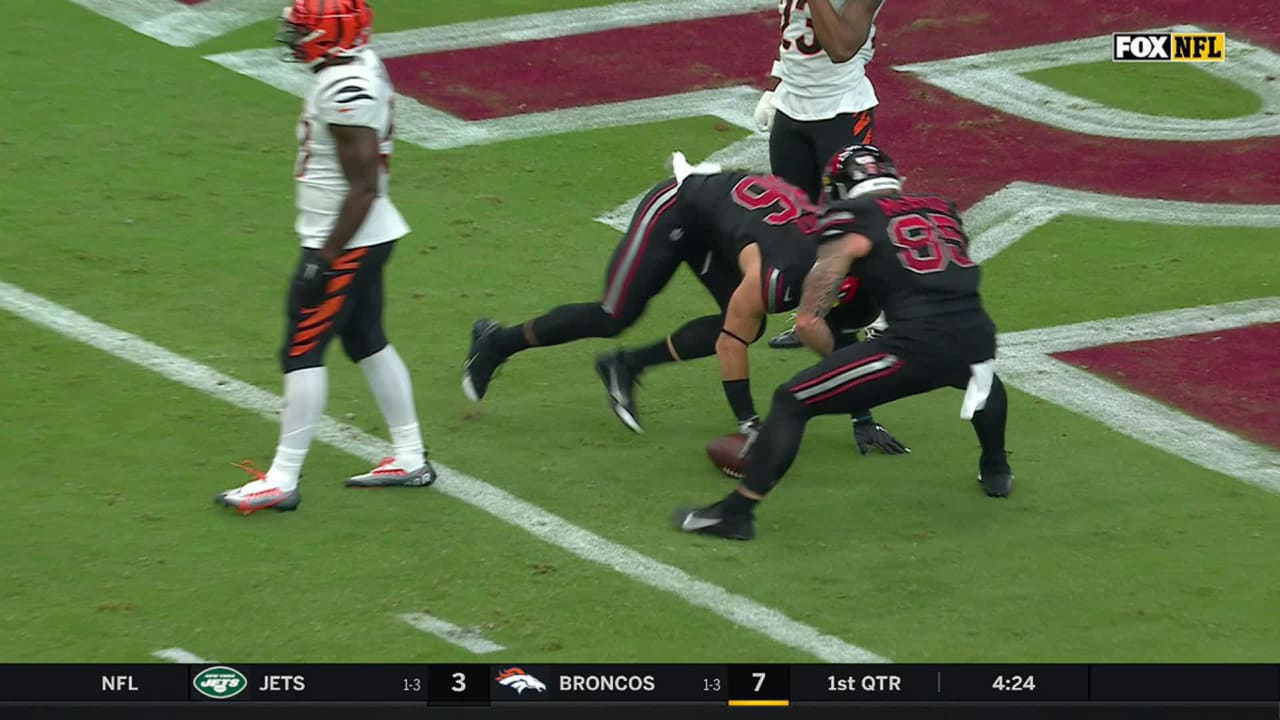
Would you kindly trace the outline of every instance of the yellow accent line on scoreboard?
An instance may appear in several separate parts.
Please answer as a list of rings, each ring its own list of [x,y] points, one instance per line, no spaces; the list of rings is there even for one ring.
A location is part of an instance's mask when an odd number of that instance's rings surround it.
[[[728,705],[732,707],[784,707],[789,706],[789,700],[731,700],[728,701]]]

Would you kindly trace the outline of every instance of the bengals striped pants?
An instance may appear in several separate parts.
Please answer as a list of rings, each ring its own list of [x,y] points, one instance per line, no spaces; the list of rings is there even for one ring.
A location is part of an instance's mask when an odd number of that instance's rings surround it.
[[[329,267],[334,274],[327,284],[324,298],[316,307],[302,307],[291,284],[286,307],[287,320],[284,343],[280,355],[283,372],[322,366],[327,345],[335,336],[339,338],[346,354],[355,363],[380,351],[388,344],[383,325],[384,288],[383,271],[397,242],[392,241],[345,251]],[[319,251],[303,248],[295,274],[296,278],[304,263]]]

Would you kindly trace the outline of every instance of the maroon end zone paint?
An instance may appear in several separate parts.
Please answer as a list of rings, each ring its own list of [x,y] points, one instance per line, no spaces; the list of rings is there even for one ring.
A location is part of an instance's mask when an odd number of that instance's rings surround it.
[[[1181,23],[1195,23],[1280,50],[1280,18],[1263,3],[1205,3],[1192,0],[1163,0],[1154,7],[1136,8],[1121,0],[1062,0],[1047,15],[1042,5],[1021,0],[984,0],[958,5],[947,0],[924,0],[908,5],[888,5],[880,18],[877,55],[869,71],[883,104],[877,111],[876,141],[896,157],[912,188],[951,195],[966,207],[1016,179],[1123,196],[1240,203],[1276,202],[1280,182],[1280,138],[1217,142],[1153,142],[1081,135],[1017,118],[953,96],[891,66]],[[471,120],[678,93],[696,89],[765,81],[778,31],[776,13],[767,12],[574,35],[567,37],[390,59],[387,64],[398,89],[431,105]],[[1082,57],[1081,62],[1107,60]]]
[[[1236,329],[1148,341],[1116,344],[1059,353],[1054,357],[1170,405],[1254,441],[1280,448],[1280,322]]]
[[[763,84],[769,71],[772,49],[780,31],[776,11],[619,29],[503,45],[385,59],[386,66],[398,90],[464,119],[475,120],[660,96],[696,90],[748,84]]]
[[[883,103],[877,111],[876,141],[894,156],[909,181],[908,188],[952,195],[966,207],[1016,179],[1123,196],[1234,203],[1275,203],[1280,194],[1280,137],[1247,141],[1159,142],[1088,136],[1038,124],[960,99],[909,74],[894,72],[890,66],[1104,35],[1112,32],[1187,23],[1200,24],[1280,51],[1280,18],[1263,3],[1204,3],[1191,0],[1163,0],[1142,8],[1120,1],[1065,0],[1048,11],[1041,4],[1022,0],[990,0],[957,6],[944,0],[923,0],[908,9],[888,4],[881,16],[880,47],[869,74]],[[954,18],[941,21],[920,21],[921,17]],[[1081,62],[1106,61],[1110,58],[1080,58]]]

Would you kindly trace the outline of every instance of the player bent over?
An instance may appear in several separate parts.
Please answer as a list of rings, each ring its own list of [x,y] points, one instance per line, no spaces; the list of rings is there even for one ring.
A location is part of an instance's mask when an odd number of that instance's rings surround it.
[[[714,298],[721,312],[689,321],[669,337],[648,347],[602,355],[596,365],[614,413],[630,429],[641,432],[633,391],[641,372],[654,365],[718,355],[725,394],[743,433],[752,434],[759,425],[750,391],[747,347],[764,333],[766,315],[788,311],[798,304],[802,279],[814,261],[817,211],[803,191],[774,177],[722,171],[715,165],[689,166],[679,153],[673,158],[677,177],[660,182],[644,196],[607,268],[604,295],[600,301],[563,305],[519,325],[503,327],[488,319],[476,321],[462,379],[464,393],[475,402],[485,396],[496,369],[514,354],[536,347],[558,345],[585,338],[616,336],[639,320],[649,301],[660,293],[682,264],[688,267]],[[902,445],[867,416],[868,427],[858,438],[883,448]]]
[[[680,530],[745,540],[754,536],[754,508],[786,473],[798,453],[807,421],[816,416],[872,407],[943,387],[966,388],[960,417],[970,419],[980,443],[979,482],[990,497],[1008,497],[1014,480],[1005,453],[1006,391],[993,370],[996,340],[995,325],[983,308],[978,290],[981,269],[967,254],[968,241],[954,203],[938,196],[901,194],[901,182],[891,158],[874,146],[860,145],[847,148],[833,160],[824,180],[831,201],[820,222],[818,260],[805,280],[797,330],[805,344],[825,358],[777,388],[766,422],[748,452],[745,481],[721,501],[699,509],[678,508],[673,515]],[[824,319],[839,288],[850,272],[879,303],[888,317],[888,329],[873,339],[836,350]]]
[[[247,514],[263,509],[294,510],[300,505],[299,476],[327,399],[329,382],[323,354],[336,336],[350,359],[360,365],[390,430],[394,454],[367,473],[347,479],[350,487],[429,486],[436,478],[423,447],[408,370],[383,331],[383,272],[397,241],[410,229],[388,196],[387,159],[393,148],[393,90],[380,59],[367,47],[373,14],[365,0],[297,0],[284,14],[281,41],[289,45],[289,59],[307,63],[315,74],[300,120],[297,168],[297,229],[303,249],[288,297],[286,337],[281,356],[284,373],[284,401],[279,442],[270,468],[263,474],[247,462],[241,466],[256,477],[244,486],[216,495],[215,502]]]

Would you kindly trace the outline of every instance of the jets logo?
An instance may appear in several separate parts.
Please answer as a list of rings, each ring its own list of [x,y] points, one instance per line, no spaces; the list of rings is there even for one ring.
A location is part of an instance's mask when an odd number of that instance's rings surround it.
[[[196,675],[193,681],[193,685],[198,692],[212,699],[227,699],[233,697],[243,691],[247,685],[246,677],[241,673],[233,668],[222,666],[218,666],[205,669]]]
[[[546,689],[546,685],[535,677],[527,673],[521,667],[513,667],[502,671],[496,678],[498,683],[507,687],[515,689],[519,695],[530,689],[543,693]]]

